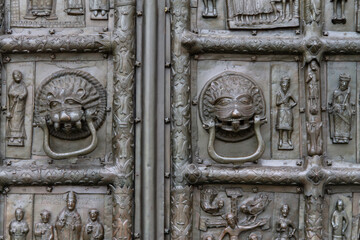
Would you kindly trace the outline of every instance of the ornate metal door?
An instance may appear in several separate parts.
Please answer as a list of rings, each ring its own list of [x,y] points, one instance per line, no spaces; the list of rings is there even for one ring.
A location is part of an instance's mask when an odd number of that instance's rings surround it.
[[[360,139],[359,131],[360,61],[360,0],[163,0],[0,0],[1,105],[0,128],[1,165],[0,170],[0,238],[8,240],[53,239],[79,240],[94,239],[169,239],[230,240],[360,239],[360,173],[358,147]]]

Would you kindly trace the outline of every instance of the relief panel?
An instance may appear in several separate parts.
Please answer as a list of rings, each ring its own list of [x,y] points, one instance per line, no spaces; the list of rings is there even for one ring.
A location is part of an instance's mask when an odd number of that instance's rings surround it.
[[[54,28],[58,27],[65,28],[70,28],[85,27],[84,4],[83,6],[82,0],[69,0],[63,1],[55,0],[47,1],[15,0],[8,0],[10,3],[10,27],[23,27],[40,28],[44,27],[49,28]]]
[[[12,235],[17,235],[22,238],[13,238],[16,239],[53,239],[45,237],[53,235],[57,239],[69,239],[73,240],[88,239],[110,239],[112,231],[112,196],[106,195],[107,191],[106,187],[90,187],[86,188],[80,187],[54,187],[50,193],[43,187],[32,187],[28,188],[20,187],[14,187],[7,196],[6,201],[6,218],[4,223],[5,235],[5,239],[10,239],[12,233],[11,229],[18,230]],[[24,215],[23,220],[12,223],[17,219],[16,212],[22,210]],[[24,230],[26,222],[29,232],[19,231],[21,225]],[[90,238],[95,235],[99,238]]]
[[[356,142],[357,132],[356,134],[357,124],[355,118],[356,109],[355,105],[357,97],[357,86],[356,63],[334,62],[327,62],[327,91],[328,113],[327,120],[328,124],[326,133],[327,137],[327,152],[329,159],[337,161],[343,161],[356,162]]]
[[[298,82],[298,63],[292,62],[276,62],[272,63],[266,62],[220,61],[216,61],[216,66],[209,60],[198,60],[197,86],[192,86],[198,90],[198,95],[193,97],[197,99],[199,107],[193,106],[193,117],[197,116],[197,131],[193,137],[198,138],[194,151],[200,161],[206,164],[213,162],[238,164],[239,162],[252,161],[259,159],[299,159],[301,148],[299,107]],[[286,96],[292,96],[290,101],[276,107],[276,97],[280,90],[281,78],[290,78],[290,87]],[[211,132],[211,124],[215,124],[215,136],[214,147],[212,147]],[[280,148],[280,129],[281,127],[284,143]],[[261,134],[257,135],[256,123],[258,121]],[[250,89],[249,99],[245,100],[247,89]],[[263,139],[265,148],[261,151],[261,139]]]
[[[194,218],[196,229],[194,229],[194,239],[265,239],[283,239],[285,235],[298,239],[303,238],[303,222],[298,213],[303,203],[299,194],[296,194],[295,188],[287,187],[283,188],[281,192],[277,192],[278,189],[273,187],[251,186],[211,186],[205,185],[194,193],[195,202],[194,206],[195,210],[200,203],[199,213],[195,213]],[[213,200],[213,204],[217,205],[212,211],[203,207],[208,200],[209,193]],[[219,209],[214,211],[215,208]]]
[[[357,9],[356,6],[358,0],[330,0],[325,2],[327,4],[323,4],[324,12],[324,30],[328,31],[351,32],[356,32],[356,14]]]
[[[88,101],[87,105],[91,107],[89,110],[93,109],[100,117],[93,118],[94,126],[96,130],[97,144],[95,150],[86,155],[89,156],[103,157],[110,152],[110,141],[111,141],[109,128],[111,125],[109,115],[105,108],[107,107],[112,98],[110,94],[104,95],[102,88],[106,91],[106,87],[111,83],[111,77],[112,75],[110,71],[99,71],[99,69],[107,69],[108,67],[107,61],[89,61],[86,63],[78,61],[79,62],[71,62],[56,61],[52,62],[38,62],[36,65],[37,72],[36,81],[37,88],[38,93],[45,80],[49,78],[53,74],[62,71],[79,71],[83,73],[90,74],[93,78],[94,83],[101,84],[102,86],[99,85],[100,93],[91,84],[89,86],[94,92],[98,92],[94,95],[89,95],[87,99],[94,103],[100,103],[101,107],[97,109],[92,108],[92,104]],[[82,149],[87,149],[88,147],[93,145],[93,137],[88,130],[82,131],[87,128],[88,122],[84,117],[86,116],[86,111],[82,118],[78,119],[76,126],[76,121],[71,124],[71,132],[77,132],[77,134],[67,134],[64,127],[66,126],[61,122],[57,123],[55,118],[52,125],[46,124],[50,126],[50,146],[54,151],[59,153],[70,152]],[[33,155],[46,156],[43,148],[44,136],[42,128],[34,128],[34,136]],[[45,68],[49,70],[45,72],[39,70]],[[58,131],[56,130],[55,125],[60,127]],[[71,118],[78,118],[75,115]],[[65,74],[65,78],[70,77]],[[94,99],[95,95],[99,98]],[[44,110],[48,110],[45,106]]]
[[[33,108],[34,104],[34,63],[22,63],[20,64],[7,64],[6,69],[7,87],[3,89],[5,93],[3,96],[3,103],[6,103],[6,115],[2,116],[4,129],[6,129],[4,138],[6,151],[5,153],[7,158],[18,158],[23,159],[30,158],[31,155],[32,137]],[[14,74],[17,70],[21,73],[22,79],[20,84],[14,84]]]

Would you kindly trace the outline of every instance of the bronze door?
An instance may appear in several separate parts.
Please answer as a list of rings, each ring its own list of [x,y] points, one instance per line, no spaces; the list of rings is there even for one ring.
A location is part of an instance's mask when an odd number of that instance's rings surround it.
[[[360,77],[359,0],[164,0],[0,0],[1,107],[0,126],[0,149],[2,163],[0,167],[0,239],[56,239],[82,240],[90,239],[169,239],[230,240],[359,239],[360,216],[359,117]]]

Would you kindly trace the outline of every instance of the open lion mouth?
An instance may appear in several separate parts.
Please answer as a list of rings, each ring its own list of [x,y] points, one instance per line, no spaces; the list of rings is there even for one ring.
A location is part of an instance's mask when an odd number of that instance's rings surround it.
[[[54,123],[54,129],[58,131],[62,127],[63,130],[68,133],[72,131],[74,126],[78,129],[82,129],[82,124],[80,120],[76,122],[72,122],[60,123],[58,122]]]
[[[218,123],[215,125],[226,131],[237,132],[244,130],[245,130],[251,127],[251,122],[252,124],[253,120],[247,119],[248,120],[238,119],[233,119],[219,120],[218,118]]]

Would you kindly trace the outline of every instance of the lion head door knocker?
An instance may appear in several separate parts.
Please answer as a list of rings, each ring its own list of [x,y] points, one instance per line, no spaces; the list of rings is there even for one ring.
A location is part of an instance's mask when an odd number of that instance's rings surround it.
[[[44,150],[47,155],[54,159],[61,159],[74,157],[87,154],[95,150],[97,143],[97,135],[96,131],[100,128],[104,121],[106,116],[106,92],[103,86],[91,75],[85,72],[77,70],[63,70],[53,74],[43,81],[40,86],[37,93],[35,111],[35,123],[42,128],[44,132]],[[63,153],[57,153],[52,150],[49,143],[50,139],[50,135],[65,140],[77,140],[85,138],[91,135],[92,139],[90,145],[82,149],[71,152]]]
[[[262,92],[255,82],[248,77],[238,73],[232,72],[225,72],[210,80],[204,87],[201,93],[199,101],[199,114],[204,128],[209,131],[208,152],[210,157],[217,162],[222,163],[228,163],[239,164],[254,161],[261,157],[265,149],[265,144],[261,134],[260,128],[262,124],[266,123],[265,110],[265,100]],[[238,142],[252,137],[255,133],[258,142],[258,146],[255,152],[249,156],[237,157],[227,157],[217,154],[214,147],[215,137],[222,141],[233,142]]]

